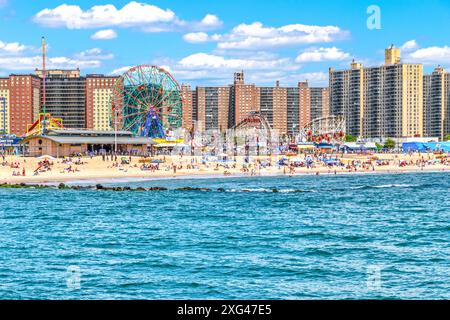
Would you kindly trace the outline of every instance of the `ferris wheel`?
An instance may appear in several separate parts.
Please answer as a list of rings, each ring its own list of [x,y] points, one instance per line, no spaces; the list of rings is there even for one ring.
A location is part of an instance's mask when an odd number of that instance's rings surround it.
[[[156,138],[164,138],[168,132],[176,129],[182,127],[182,100],[180,87],[178,83],[170,73],[159,67],[146,65],[140,65],[130,69],[121,76],[115,83],[111,98],[111,116],[113,127],[122,130],[129,131],[138,136]]]

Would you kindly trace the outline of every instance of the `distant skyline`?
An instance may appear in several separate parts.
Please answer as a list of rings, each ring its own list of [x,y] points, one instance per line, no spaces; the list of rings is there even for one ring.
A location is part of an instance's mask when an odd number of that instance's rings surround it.
[[[392,44],[402,49],[402,61],[423,63],[425,73],[430,73],[438,64],[450,70],[450,35],[447,31],[450,18],[450,1],[417,1],[331,1],[319,0],[311,1],[281,0],[269,2],[252,0],[240,1],[147,1],[143,2],[125,1],[56,1],[0,0],[0,77],[13,73],[30,73],[41,66],[40,45],[41,36],[45,36],[48,44],[48,68],[80,68],[83,74],[92,73],[119,74],[129,67],[140,64],[156,64],[169,70],[179,82],[195,85],[221,85],[231,83],[235,71],[245,70],[246,82],[272,86],[278,79],[282,85],[294,85],[299,81],[308,80],[312,85],[323,86],[328,85],[328,68],[346,69],[353,58],[367,66],[383,64],[385,48]],[[369,29],[366,22],[371,15],[366,9],[375,4],[380,10],[380,29]]]

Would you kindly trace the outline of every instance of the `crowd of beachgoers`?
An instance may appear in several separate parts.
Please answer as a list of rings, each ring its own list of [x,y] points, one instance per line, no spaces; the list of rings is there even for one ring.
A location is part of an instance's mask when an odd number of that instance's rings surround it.
[[[388,172],[392,173],[412,171],[445,171],[450,170],[450,155],[442,152],[430,152],[426,153],[410,152],[368,153],[326,153],[317,151],[311,152],[270,155],[236,156],[223,154],[217,155],[200,155],[196,156],[181,154],[175,154],[144,155],[140,156],[127,154],[75,155],[71,157],[57,158],[45,155],[40,157],[25,157],[14,155],[2,155],[2,160],[0,164],[0,178],[2,182],[45,181],[58,181],[103,178],[124,178],[128,177],[141,178],[175,177],[186,175],[243,176],[270,175],[321,174],[360,173],[369,172]]]

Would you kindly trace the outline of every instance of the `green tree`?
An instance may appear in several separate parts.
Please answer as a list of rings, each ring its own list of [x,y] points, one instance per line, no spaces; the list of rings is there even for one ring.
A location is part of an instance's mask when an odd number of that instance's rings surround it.
[[[448,134],[444,136],[444,141],[450,141],[450,134]]]
[[[390,149],[391,149],[395,148],[396,144],[394,140],[389,138],[385,141],[384,147]]]
[[[357,141],[357,137],[354,136],[349,134],[346,134],[345,137],[345,142],[355,142]]]

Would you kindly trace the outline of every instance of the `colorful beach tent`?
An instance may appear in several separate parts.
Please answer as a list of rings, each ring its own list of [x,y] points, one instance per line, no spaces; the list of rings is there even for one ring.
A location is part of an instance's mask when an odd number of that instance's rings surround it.
[[[377,147],[375,143],[371,142],[362,143],[352,142],[347,142],[342,146],[350,150],[358,150],[373,149],[377,149]]]
[[[432,142],[426,143],[426,146],[431,150],[435,151],[439,151],[450,152],[450,141],[445,141],[447,142]]]
[[[421,142],[404,142],[402,145],[402,147],[403,151],[408,152],[412,151],[413,152],[426,152],[427,150],[425,143]]]
[[[320,144],[316,144],[316,148],[325,149],[333,149],[333,145],[332,144],[322,143],[318,143]]]
[[[450,141],[445,141],[447,142],[426,142],[428,143],[420,142],[406,142],[402,144],[402,146],[403,150],[407,152],[411,151],[416,152],[437,151],[439,151],[450,152]]]

